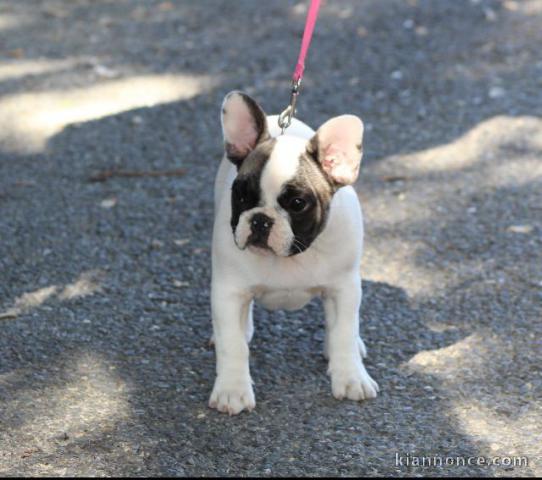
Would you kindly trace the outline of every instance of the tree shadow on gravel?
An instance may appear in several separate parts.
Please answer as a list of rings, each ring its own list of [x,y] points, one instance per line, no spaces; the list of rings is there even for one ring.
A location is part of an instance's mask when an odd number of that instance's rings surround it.
[[[98,268],[105,273],[99,294],[60,302],[50,302],[2,325],[3,376],[2,388],[5,440],[15,454],[11,472],[37,472],[49,465],[56,472],[179,474],[338,474],[405,473],[418,471],[395,465],[395,454],[444,452],[453,456],[470,456],[486,449],[484,441],[474,443],[447,414],[451,407],[439,379],[408,368],[408,362],[420,352],[448,347],[464,339],[470,332],[468,326],[437,332],[427,328],[425,310],[412,306],[404,291],[386,283],[364,282],[363,333],[369,348],[368,368],[383,388],[378,399],[363,404],[333,400],[322,352],[323,314],[317,301],[298,313],[256,311],[256,332],[251,357],[258,404],[255,412],[231,419],[205,407],[214,377],[214,352],[206,346],[210,333],[209,291],[212,200],[208,162],[220,156],[220,147],[212,142],[187,147],[185,139],[208,136],[208,119],[197,115],[209,98],[197,97],[186,102],[130,112],[66,130],[52,142],[49,155],[42,157],[40,182],[2,204],[10,220],[3,243],[3,272],[11,272],[10,292],[23,293],[35,287],[68,283],[86,269]],[[134,139],[128,156],[119,156],[119,165],[132,169],[154,167],[184,166],[188,173],[184,178],[116,179],[99,184],[87,181],[92,172],[108,167],[119,139],[126,135]],[[166,119],[159,136],[172,140],[173,148],[186,149],[177,159],[150,154],[158,121]],[[81,162],[71,145],[91,153]],[[102,200],[115,198],[115,206],[103,208]],[[181,111],[193,120],[187,124],[178,116]],[[31,219],[20,233],[22,217]],[[467,471],[483,474],[487,471],[471,468]],[[129,120],[136,115],[142,120],[135,124]]]
[[[286,98],[283,79],[288,78],[304,16],[291,7],[286,28],[282,15],[289,4],[271,1],[258,7],[260,30],[250,32],[250,42],[232,26],[232,18],[243,18],[255,11],[253,2],[228,3],[228,14],[215,19],[212,7],[223,3],[183,2],[173,14],[165,2],[136,2],[128,20],[123,2],[78,2],[64,13],[51,12],[49,30],[26,27],[11,32],[2,48],[12,52],[31,37],[23,55],[29,58],[62,58],[79,54],[97,57],[118,74],[179,72],[220,76],[220,87],[182,102],[136,110],[69,127],[51,139],[43,154],[20,156],[0,153],[2,232],[0,247],[0,296],[2,311],[27,292],[74,282],[84,271],[104,271],[100,293],[61,301],[53,299],[2,323],[0,376],[2,468],[6,474],[216,474],[337,475],[430,473],[491,475],[495,471],[478,468],[421,471],[395,465],[395,453],[471,456],[491,451],[488,437],[475,438],[449,396],[450,383],[430,367],[433,359],[418,355],[468,342],[475,330],[472,321],[459,321],[440,331],[427,327],[437,317],[447,323],[492,304],[492,292],[476,284],[466,302],[456,290],[435,299],[413,302],[402,289],[384,282],[364,282],[363,334],[369,349],[368,369],[383,389],[377,400],[360,404],[334,401],[322,356],[323,314],[317,301],[295,314],[258,310],[251,360],[258,405],[255,412],[231,419],[206,408],[214,376],[214,353],[206,346],[210,333],[209,284],[212,217],[212,174],[221,154],[218,109],[224,92],[243,83],[271,111],[280,111]],[[504,108],[514,115],[533,113],[537,106],[523,82],[537,68],[529,49],[512,68],[504,65],[494,86],[487,82],[503,48],[503,41],[518,32],[520,15],[496,9],[499,20],[477,29],[478,22],[489,15],[487,1],[475,6],[447,1],[411,7],[402,2],[345,4],[323,14],[311,56],[312,70],[303,96],[302,117],[317,125],[333,114],[355,109],[366,112],[368,159],[440,145]],[[186,177],[114,179],[99,184],[87,181],[92,174],[114,167],[141,170],[186,167]],[[445,225],[437,246],[471,234],[458,213]],[[38,77],[4,85],[10,94],[40,88]],[[50,41],[54,33],[74,24],[74,42]],[[96,67],[84,64],[90,75],[76,80],[84,86],[97,80]],[[334,54],[355,35],[360,39],[344,57]],[[435,229],[435,216],[412,226],[420,231]],[[499,313],[496,347],[512,327],[501,329],[505,318]],[[415,28],[439,24],[439,35],[428,37]],[[74,80],[69,76],[50,76],[60,88]],[[429,261],[421,250],[415,261],[425,266]],[[488,87],[502,87],[487,102]],[[157,17],[147,15],[149,8],[164,8]],[[505,189],[494,193],[492,201],[511,193]],[[507,398],[487,400],[489,410]],[[98,11],[97,24],[85,20]],[[497,308],[507,309],[511,299],[507,299]],[[402,26],[412,17],[413,29]],[[489,316],[483,325],[494,328]],[[452,262],[461,262],[463,251]]]
[[[450,141],[484,120],[504,112],[514,116],[535,114],[540,110],[537,79],[540,67],[537,46],[540,42],[540,11],[530,2],[488,1],[472,2],[465,0],[455,2],[350,0],[327,5],[322,9],[311,52],[299,114],[313,126],[323,123],[329,116],[347,111],[360,112],[368,127],[366,159],[370,161],[394,154],[420,150]],[[246,87],[272,112],[281,112],[288,97],[287,82],[294,62],[305,14],[303,3],[273,1],[264,3],[211,1],[200,2],[134,1],[119,0],[115,2],[0,2],[4,12],[19,21],[0,31],[1,54],[10,62],[71,60],[75,64],[70,70],[56,73],[29,74],[18,80],[8,79],[2,87],[4,94],[43,90],[43,84],[64,88],[76,85],[81,87],[135,75],[188,73],[219,78],[225,89]],[[248,20],[259,28],[239,30]]]

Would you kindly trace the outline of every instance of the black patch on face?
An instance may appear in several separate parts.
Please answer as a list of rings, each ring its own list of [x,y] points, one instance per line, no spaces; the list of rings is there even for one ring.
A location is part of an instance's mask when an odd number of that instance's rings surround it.
[[[330,203],[335,189],[319,166],[308,153],[301,155],[297,174],[284,188],[278,199],[279,205],[290,215],[290,223],[294,237],[294,241],[290,251],[290,255],[298,254],[306,250],[323,230],[327,221]]]
[[[258,145],[246,158],[238,170],[238,174],[232,185],[231,206],[232,214],[230,223],[234,233],[240,217],[243,212],[257,207],[260,203],[261,196],[260,181],[262,172],[276,143],[276,139],[270,139]]]

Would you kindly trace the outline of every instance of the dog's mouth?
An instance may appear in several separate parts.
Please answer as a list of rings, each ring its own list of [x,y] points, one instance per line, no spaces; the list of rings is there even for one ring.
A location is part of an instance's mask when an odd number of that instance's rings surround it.
[[[265,244],[259,243],[249,243],[245,246],[249,251],[258,255],[264,256],[268,256],[275,255],[275,253],[272,249],[272,248]]]

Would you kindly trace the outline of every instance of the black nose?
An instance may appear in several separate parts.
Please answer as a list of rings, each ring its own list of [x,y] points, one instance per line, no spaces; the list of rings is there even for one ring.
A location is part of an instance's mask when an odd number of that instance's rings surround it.
[[[268,234],[273,224],[273,220],[265,214],[261,213],[257,213],[252,217],[251,222],[251,229],[254,234],[259,235],[264,235]]]

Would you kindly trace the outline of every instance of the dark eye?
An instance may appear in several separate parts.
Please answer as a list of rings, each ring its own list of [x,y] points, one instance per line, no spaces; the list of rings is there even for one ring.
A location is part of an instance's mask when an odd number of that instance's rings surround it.
[[[289,201],[288,208],[289,210],[295,213],[299,213],[303,211],[307,206],[307,202],[304,198],[296,197]]]

